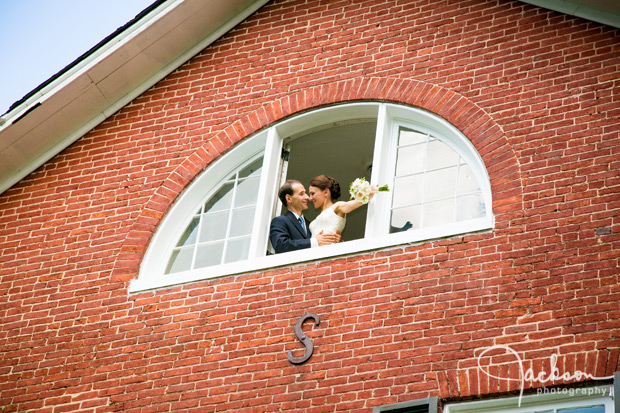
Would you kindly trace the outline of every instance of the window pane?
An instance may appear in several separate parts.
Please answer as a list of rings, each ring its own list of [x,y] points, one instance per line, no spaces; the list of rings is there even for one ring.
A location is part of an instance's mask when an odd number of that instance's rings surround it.
[[[427,163],[427,170],[433,170],[441,168],[450,167],[458,165],[459,157],[457,153],[452,150],[447,144],[435,139],[431,139],[428,144]]]
[[[261,157],[252,163],[242,170],[241,170],[239,174],[239,178],[243,178],[252,176],[254,177],[258,177],[260,176],[263,160],[263,158]]]
[[[234,206],[237,207],[241,206],[254,205],[256,202],[258,191],[260,177],[252,178],[248,178],[240,182],[236,190]]]
[[[558,413],[605,413],[605,409],[603,405],[602,405],[597,406],[581,407],[576,408],[560,409],[557,410]]]
[[[411,205],[420,204],[422,200],[421,200],[423,185],[423,175],[416,175],[400,178],[396,178],[394,183],[392,207],[394,208],[398,208]]]
[[[453,199],[446,200],[424,204],[423,212],[422,227],[429,227],[447,224],[454,222],[454,203]]]
[[[424,194],[424,202],[426,203],[448,198],[453,198],[456,190],[456,179],[457,167],[452,167],[428,172],[427,171]]]
[[[426,147],[428,136],[424,133],[401,127],[399,130],[398,148],[396,167],[396,176],[400,176],[424,172],[426,153]]]
[[[250,234],[252,230],[255,208],[242,208],[244,209],[233,210],[231,223],[231,227],[229,235],[231,237],[233,237]]]
[[[479,193],[465,196],[457,197],[456,214],[456,220],[459,221],[481,217],[485,216],[485,206],[484,201],[480,192]]]
[[[479,184],[470,167],[466,164],[461,164],[459,169],[458,186],[458,193],[459,195],[471,192],[476,192],[480,190]]]
[[[200,238],[200,242],[204,242],[225,239],[228,223],[229,214],[228,210],[223,212],[203,214]]]
[[[421,206],[413,206],[405,208],[398,209],[392,210],[392,217],[390,227],[390,233],[406,231],[413,228],[419,228],[420,226]]]
[[[195,244],[197,236],[198,229],[198,225],[200,220],[199,217],[195,217],[183,233],[180,238],[177,244],[177,248],[179,246],[183,246]]]
[[[411,129],[401,127],[399,130],[399,138],[398,145],[401,146],[416,144],[425,143],[427,140],[427,135],[421,132],[415,131]]]
[[[396,176],[410,175],[411,174],[420,173],[424,171],[425,161],[425,144],[420,144],[418,145],[409,146],[398,149],[396,169]]]
[[[245,238],[230,240],[227,247],[225,263],[232,262],[243,260],[247,259],[249,251],[250,241],[250,237],[245,237]]]
[[[222,186],[205,204],[205,212],[213,211],[217,211],[229,209],[232,201],[232,191],[234,184],[232,183],[227,183]]]
[[[224,245],[224,242],[220,242],[218,243],[213,243],[204,245],[200,245],[197,250],[197,254],[196,259],[195,268],[199,268],[206,267],[214,265],[219,265],[221,262]]]
[[[191,267],[191,263],[193,255],[194,248],[185,248],[181,249],[175,249],[172,253],[166,269],[165,273],[168,274],[176,272],[189,270]]]
[[[425,149],[426,145],[415,145],[397,149],[398,153],[396,161],[396,176],[416,174],[424,172],[424,161],[426,153]]]

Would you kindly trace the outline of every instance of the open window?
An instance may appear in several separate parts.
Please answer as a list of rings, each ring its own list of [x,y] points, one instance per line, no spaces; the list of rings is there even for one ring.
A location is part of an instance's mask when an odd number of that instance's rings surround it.
[[[246,139],[207,168],[181,196],[162,222],[147,251],[138,278],[132,282],[131,291],[138,291],[224,275],[256,270],[401,244],[489,229],[493,224],[489,178],[481,158],[469,140],[448,122],[424,110],[398,105],[374,102],[360,102],[317,109],[283,121]],[[273,255],[268,254],[269,221],[283,210],[276,194],[281,183],[288,178],[298,179],[307,186],[310,179],[319,174],[330,175],[340,182],[344,200],[348,199],[348,186],[355,178],[364,177],[373,183],[390,185],[390,192],[377,195],[369,204],[348,215],[342,243],[305,250]],[[311,208],[304,214],[312,220],[315,213]]]
[[[360,176],[370,180],[371,176],[374,149],[376,125],[376,119],[355,119],[350,121],[331,124],[305,132],[298,136],[287,137],[284,141],[285,149],[288,154],[288,165],[283,174],[286,179],[296,179],[302,182],[307,187],[311,179],[318,175],[323,174],[333,177],[340,183],[342,192],[340,200],[349,200],[348,188],[350,183]],[[368,206],[364,206],[347,215],[347,224],[342,234],[343,241],[349,241],[364,238]],[[308,210],[304,211],[304,216],[311,221],[318,215],[318,211],[314,210],[311,204]],[[279,212],[283,213],[287,210],[283,206]]]

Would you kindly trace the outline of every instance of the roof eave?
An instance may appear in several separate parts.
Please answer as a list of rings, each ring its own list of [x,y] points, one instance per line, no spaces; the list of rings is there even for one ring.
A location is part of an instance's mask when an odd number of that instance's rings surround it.
[[[613,1],[608,3],[602,0],[520,0],[526,3],[550,10],[577,17],[612,27],[620,28],[620,2]]]
[[[0,194],[11,187],[111,115],[115,113],[263,6],[268,0],[169,0],[156,3],[147,13],[139,15],[137,20],[91,50],[11,107],[9,111],[0,118]]]

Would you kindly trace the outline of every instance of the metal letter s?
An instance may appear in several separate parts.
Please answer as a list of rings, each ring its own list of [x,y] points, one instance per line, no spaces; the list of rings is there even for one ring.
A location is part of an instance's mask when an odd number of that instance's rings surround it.
[[[302,329],[302,325],[306,319],[311,318],[313,319],[316,326],[318,326],[320,322],[319,316],[314,313],[310,312],[300,317],[296,323],[294,328],[295,334],[297,338],[305,347],[305,352],[303,356],[299,357],[295,357],[292,355],[292,351],[288,350],[288,360],[293,364],[301,364],[307,361],[311,356],[313,352],[313,344],[311,340],[304,334]]]

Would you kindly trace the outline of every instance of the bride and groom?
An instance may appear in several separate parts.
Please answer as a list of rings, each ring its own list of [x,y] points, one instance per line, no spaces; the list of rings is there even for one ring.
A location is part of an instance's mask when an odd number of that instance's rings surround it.
[[[341,233],[346,223],[346,214],[358,208],[363,204],[356,200],[346,201],[336,201],[340,196],[340,185],[331,177],[324,175],[319,175],[311,180],[308,194],[302,183],[296,180],[288,180],[279,188],[278,197],[287,208],[287,213],[276,217],[271,221],[269,238],[276,253],[280,253],[336,243],[341,241]],[[321,211],[314,221],[308,222],[303,216],[303,211],[308,208],[309,200],[315,208]]]

